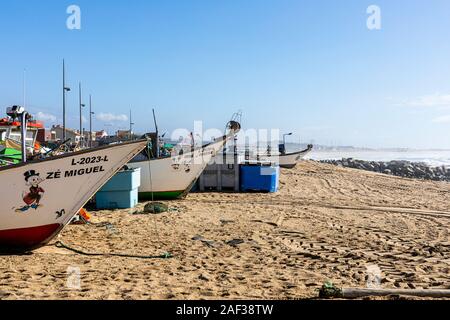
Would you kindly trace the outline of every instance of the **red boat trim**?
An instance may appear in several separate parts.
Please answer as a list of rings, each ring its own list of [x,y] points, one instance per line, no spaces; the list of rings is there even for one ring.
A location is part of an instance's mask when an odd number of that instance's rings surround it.
[[[43,226],[27,228],[4,230],[0,230],[0,252],[24,252],[35,249],[44,245],[51,239],[64,227],[60,224],[52,224]]]
[[[5,127],[20,127],[21,125],[21,123],[17,121],[9,121],[8,119],[4,118],[2,119],[0,119],[0,126]],[[28,127],[38,129],[43,129],[44,127],[43,123],[38,121],[29,121],[27,124]]]

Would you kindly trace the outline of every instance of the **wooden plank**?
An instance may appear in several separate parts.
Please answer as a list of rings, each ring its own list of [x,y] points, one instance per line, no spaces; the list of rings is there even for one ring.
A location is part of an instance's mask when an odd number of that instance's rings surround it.
[[[450,290],[442,289],[434,289],[430,290],[422,289],[392,289],[394,290],[386,289],[370,289],[348,288],[342,289],[343,298],[353,299],[371,296],[388,296],[392,295],[409,296],[419,297],[440,298],[450,298]]]

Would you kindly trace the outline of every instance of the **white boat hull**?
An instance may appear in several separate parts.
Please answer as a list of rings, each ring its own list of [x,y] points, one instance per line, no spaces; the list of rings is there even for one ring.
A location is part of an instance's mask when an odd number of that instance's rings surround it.
[[[268,158],[273,162],[278,163],[281,168],[291,169],[296,167],[297,164],[302,160],[311,152],[313,146],[309,146],[308,149],[294,153],[287,154],[283,154],[276,157]]]
[[[88,150],[34,162],[0,168],[0,251],[3,252],[32,250],[46,244],[52,239],[70,222],[73,217],[107,181],[129,161],[137,155],[146,145],[148,141],[139,141],[128,143]]]
[[[299,162],[305,158],[305,156],[310,152],[305,152],[305,153],[286,155],[282,155],[279,157],[279,161],[280,167],[285,168],[291,169],[295,167],[297,164]]]
[[[223,147],[224,143],[220,142],[208,147],[196,150],[192,153],[188,153],[181,156],[133,163],[127,164],[131,168],[140,168],[141,172],[141,185],[139,189],[139,196],[141,200],[164,199],[175,199],[186,195],[190,190],[202,173],[208,164]]]
[[[132,162],[127,165],[131,168],[140,168],[141,172],[141,185],[139,189],[139,196],[140,200],[152,200],[159,199],[170,200],[180,198],[187,195],[206,167],[217,154],[221,151],[228,140],[234,136],[234,134],[230,134],[207,146],[198,149],[193,152],[187,153],[180,156],[159,159],[155,159],[138,162]]]

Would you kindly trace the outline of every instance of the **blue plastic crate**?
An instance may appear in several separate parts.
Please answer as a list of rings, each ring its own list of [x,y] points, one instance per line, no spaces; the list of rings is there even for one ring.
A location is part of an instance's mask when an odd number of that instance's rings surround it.
[[[138,203],[138,189],[140,185],[140,169],[133,169],[131,170],[126,170],[118,173],[95,195],[97,209],[123,209],[134,208]]]
[[[140,178],[141,180],[140,167],[135,169],[131,169],[125,170],[119,172],[104,185],[100,191],[102,192],[113,191],[121,191],[132,190],[140,187]]]
[[[125,209],[134,208],[138,203],[138,189],[134,189],[130,191],[118,191],[98,192],[96,195],[96,208],[101,210],[116,209]]]
[[[265,192],[274,193],[278,191],[279,187],[279,182],[280,170],[278,166],[271,164],[256,163],[258,164],[247,164],[241,165],[240,171],[241,187],[241,192]]]

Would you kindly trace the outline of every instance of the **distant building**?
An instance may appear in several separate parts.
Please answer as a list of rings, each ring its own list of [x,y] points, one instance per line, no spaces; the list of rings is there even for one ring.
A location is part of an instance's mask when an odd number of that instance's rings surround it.
[[[131,138],[133,135],[133,133],[128,130],[121,130],[117,131],[117,137],[122,140],[125,139],[131,139]]]
[[[65,130],[65,139],[71,139],[72,144],[73,143],[80,143],[81,139],[81,135],[78,131],[67,128]],[[51,131],[54,132],[54,141],[63,141],[63,133],[64,131],[62,126],[58,125],[51,127]]]
[[[50,129],[40,128],[42,129],[38,129],[37,137],[36,139],[40,144],[44,144],[48,142],[54,141],[58,140],[56,138],[56,132]]]
[[[108,133],[104,130],[100,130],[102,131],[95,132],[95,138],[96,140],[100,140],[105,138],[108,137]]]
[[[98,140],[97,142],[99,146],[108,145],[112,143],[116,143],[122,141],[122,139],[120,139],[116,136],[107,136],[103,138]]]
[[[89,141],[91,139],[90,132],[85,130],[83,132],[84,139],[85,141]],[[96,139],[96,134],[93,130],[92,135],[92,141],[95,141]]]

